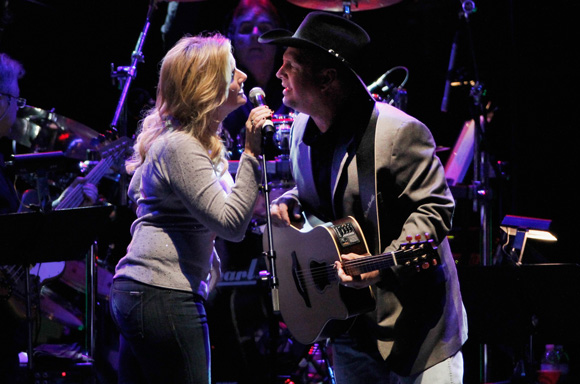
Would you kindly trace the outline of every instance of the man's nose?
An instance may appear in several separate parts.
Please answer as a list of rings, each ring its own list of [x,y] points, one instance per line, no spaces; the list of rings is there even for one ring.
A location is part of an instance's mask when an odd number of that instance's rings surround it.
[[[275,75],[277,78],[282,79],[283,75],[282,74],[283,70],[283,66],[279,68]]]

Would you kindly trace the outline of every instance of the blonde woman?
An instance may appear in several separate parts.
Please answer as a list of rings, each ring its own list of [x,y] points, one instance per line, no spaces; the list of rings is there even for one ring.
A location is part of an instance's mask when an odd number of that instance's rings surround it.
[[[210,383],[210,347],[204,303],[208,295],[212,263],[216,263],[214,240],[216,235],[236,242],[242,239],[249,223],[258,193],[261,172],[257,158],[261,149],[261,126],[271,111],[265,106],[254,108],[245,123],[248,134],[234,184],[227,170],[227,163],[219,132],[222,120],[231,112],[247,102],[242,88],[247,75],[237,69],[229,39],[219,34],[183,38],[164,56],[159,77],[156,104],[143,121],[134,146],[134,155],[125,163],[128,172],[133,174],[129,189],[129,198],[136,203],[137,217],[131,227],[132,240],[125,255],[117,265],[111,295],[111,314],[120,331],[119,383]]]

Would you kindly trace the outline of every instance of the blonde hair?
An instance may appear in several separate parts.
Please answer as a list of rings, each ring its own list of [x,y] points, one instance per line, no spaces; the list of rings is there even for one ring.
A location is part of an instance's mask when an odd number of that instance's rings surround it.
[[[187,133],[196,138],[207,151],[214,166],[224,172],[227,168],[223,143],[215,129],[215,110],[226,101],[229,87],[232,77],[232,69],[230,65],[230,54],[232,50],[230,40],[218,33],[210,35],[181,38],[167,53],[162,61],[157,90],[156,104],[142,121],[135,143],[133,155],[126,162],[127,173],[132,173],[142,164],[151,145],[160,135],[174,130]]]

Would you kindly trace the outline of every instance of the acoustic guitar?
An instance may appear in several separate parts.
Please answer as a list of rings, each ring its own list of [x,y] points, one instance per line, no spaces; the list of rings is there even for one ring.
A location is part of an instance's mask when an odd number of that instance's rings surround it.
[[[280,312],[285,323],[295,339],[304,344],[310,344],[347,330],[351,325],[357,315],[374,310],[375,300],[370,288],[356,289],[341,285],[334,265],[335,261],[340,261],[346,273],[353,276],[398,265],[407,267],[414,271],[422,271],[438,265],[440,261],[432,240],[428,239],[403,244],[398,251],[375,255],[371,255],[351,260],[341,260],[341,255],[351,253],[362,255],[369,255],[368,247],[360,226],[351,216],[312,227],[306,217],[302,226],[276,227],[272,228],[273,248],[276,253]]]

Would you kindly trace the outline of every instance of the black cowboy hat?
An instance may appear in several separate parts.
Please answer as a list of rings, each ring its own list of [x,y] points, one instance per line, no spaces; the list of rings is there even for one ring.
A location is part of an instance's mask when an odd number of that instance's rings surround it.
[[[343,17],[324,12],[317,11],[308,14],[294,33],[283,29],[274,29],[263,34],[257,39],[261,43],[272,44],[290,47],[303,48],[316,48],[335,58],[349,69],[359,80],[363,86],[367,88],[355,69],[356,65],[363,56],[364,50],[370,43],[370,38],[366,31],[357,24]]]

